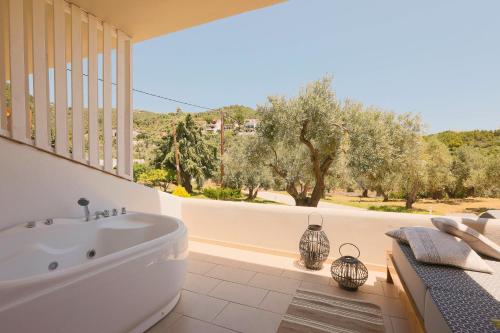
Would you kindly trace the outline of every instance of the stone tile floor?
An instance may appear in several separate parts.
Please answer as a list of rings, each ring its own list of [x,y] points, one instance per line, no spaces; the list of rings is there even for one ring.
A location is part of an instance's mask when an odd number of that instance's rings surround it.
[[[179,302],[172,312],[150,329],[147,333],[164,333],[168,332],[179,333],[222,333],[231,332],[254,333],[268,333],[276,332],[296,289],[299,288],[368,301],[380,306],[384,315],[386,333],[398,333],[409,332],[407,315],[393,285],[385,283],[385,272],[370,271],[368,282],[356,292],[349,292],[339,288],[329,275],[329,268],[326,264],[322,271],[315,272],[305,271],[291,258],[236,249],[205,243],[190,241],[190,251],[187,278]]]

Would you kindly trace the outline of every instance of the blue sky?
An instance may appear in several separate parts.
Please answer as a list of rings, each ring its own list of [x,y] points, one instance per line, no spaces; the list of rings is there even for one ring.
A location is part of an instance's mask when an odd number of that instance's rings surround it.
[[[421,114],[430,133],[444,130],[497,129],[500,125],[500,0],[441,0],[437,1],[365,0],[293,0],[286,3],[243,14],[136,44],[134,48],[134,87],[140,89],[214,108],[232,104],[240,104],[254,107],[265,102],[267,96],[275,94],[292,96],[308,82],[320,78],[328,73],[334,76],[333,87],[340,99],[347,97],[399,113],[412,112]],[[160,112],[173,112],[178,105],[135,93],[134,108]],[[200,111],[195,108],[180,106],[187,111]]]

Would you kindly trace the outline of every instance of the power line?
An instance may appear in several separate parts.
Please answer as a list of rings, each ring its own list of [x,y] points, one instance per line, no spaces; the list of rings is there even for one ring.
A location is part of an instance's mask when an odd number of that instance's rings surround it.
[[[132,91],[146,95],[157,98],[181,104],[198,108],[206,110],[215,111],[217,111],[215,109],[188,102],[172,98],[167,97],[141,90],[132,88]],[[111,82],[112,85],[117,86],[117,83],[113,82]],[[99,81],[104,82],[104,80],[100,78],[98,78]],[[83,76],[88,76],[90,75],[83,73],[82,72]],[[71,69],[67,67],[67,71],[71,71]]]

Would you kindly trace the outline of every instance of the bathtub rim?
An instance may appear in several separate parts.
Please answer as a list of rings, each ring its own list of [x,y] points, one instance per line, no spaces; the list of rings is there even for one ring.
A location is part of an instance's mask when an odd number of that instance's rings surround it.
[[[187,228],[183,222],[179,218],[167,215],[145,213],[139,212],[130,212],[126,215],[142,215],[166,218],[176,223],[177,227],[175,230],[157,238],[152,239],[126,248],[101,257],[96,258],[81,264],[50,272],[46,272],[16,279],[0,280],[0,291],[5,288],[10,288],[33,283],[38,283],[61,280],[66,277],[71,277],[85,271],[94,265],[99,271],[106,263],[115,263],[124,259],[134,257],[141,252],[148,252],[152,249],[161,246],[171,240],[178,239],[183,234],[187,234]],[[57,219],[71,220],[71,218],[59,218]]]

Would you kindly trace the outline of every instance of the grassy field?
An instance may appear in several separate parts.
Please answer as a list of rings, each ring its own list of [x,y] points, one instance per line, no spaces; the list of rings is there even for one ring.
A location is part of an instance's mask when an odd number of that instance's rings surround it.
[[[229,200],[227,201],[242,202],[258,203],[263,204],[276,204],[281,205],[283,204],[274,201],[261,199],[262,198],[256,198],[255,200],[251,201],[247,201],[245,200],[245,196],[242,196],[242,197],[238,199]],[[212,199],[207,197],[200,192],[195,192],[191,194],[190,198],[204,199],[211,200],[215,200],[217,199]]]
[[[323,201],[339,204],[379,211],[398,212],[444,215],[452,213],[472,213],[479,214],[489,209],[500,209],[500,198],[476,198],[456,199],[438,200],[422,199],[418,201],[413,205],[413,209],[409,210],[405,208],[405,202],[402,200],[392,200],[383,203],[382,198],[375,197],[361,198],[355,194],[335,193],[326,197]]]

